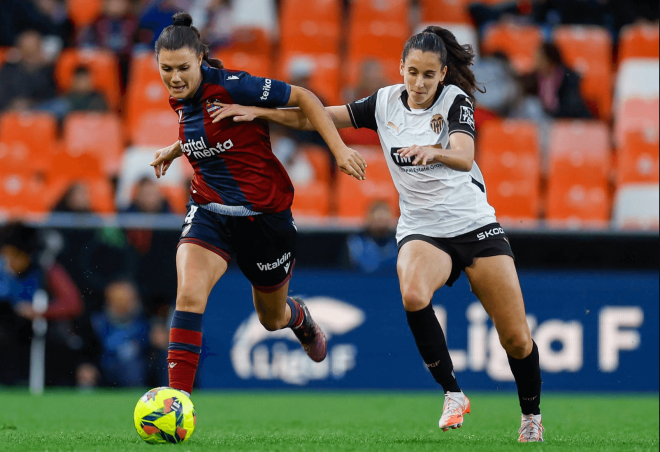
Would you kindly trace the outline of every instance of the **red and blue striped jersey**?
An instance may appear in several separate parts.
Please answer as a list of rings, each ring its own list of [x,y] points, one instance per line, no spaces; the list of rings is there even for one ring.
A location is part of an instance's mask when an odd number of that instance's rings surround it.
[[[292,87],[284,82],[253,76],[245,72],[216,69],[205,64],[201,67],[203,81],[193,97],[185,99],[170,98],[170,105],[179,117],[179,139],[183,150],[194,170],[190,196],[199,204],[216,203],[232,206],[241,206],[256,212],[281,212],[292,205],[294,190],[288,174],[271,149],[268,121],[259,119],[249,122],[234,122],[231,117],[212,124],[211,112],[218,108],[212,102],[217,101],[227,104],[238,103],[242,105],[274,108],[287,105]]]

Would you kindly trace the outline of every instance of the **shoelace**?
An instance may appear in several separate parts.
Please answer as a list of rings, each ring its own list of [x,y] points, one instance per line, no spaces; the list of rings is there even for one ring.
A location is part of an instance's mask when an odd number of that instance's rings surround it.
[[[445,394],[445,399],[442,418],[449,417],[456,415],[463,415],[463,401],[456,398],[452,398],[449,394]]]
[[[523,418],[523,422],[519,430],[519,434],[526,439],[531,439],[535,440],[538,439],[540,430],[542,425],[533,418],[529,419]]]

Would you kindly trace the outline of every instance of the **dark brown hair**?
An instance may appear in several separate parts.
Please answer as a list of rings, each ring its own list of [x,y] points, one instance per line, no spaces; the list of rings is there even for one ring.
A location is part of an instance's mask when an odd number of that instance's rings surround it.
[[[155,46],[156,55],[157,57],[161,49],[171,50],[172,51],[187,47],[199,54],[203,53],[203,59],[211,66],[222,70],[224,67],[221,61],[213,58],[209,58],[209,47],[202,43],[200,33],[198,29],[192,25],[193,19],[188,13],[183,12],[179,12],[173,15],[173,24],[164,29],[157,40]]]
[[[411,50],[420,50],[424,52],[433,52],[437,54],[443,67],[447,65],[447,74],[442,84],[455,84],[473,98],[476,91],[485,92],[485,89],[478,86],[474,75],[470,67],[474,61],[474,52],[471,45],[460,45],[451,31],[438,26],[428,26],[421,32],[411,37],[405,44],[402,56],[404,63]]]

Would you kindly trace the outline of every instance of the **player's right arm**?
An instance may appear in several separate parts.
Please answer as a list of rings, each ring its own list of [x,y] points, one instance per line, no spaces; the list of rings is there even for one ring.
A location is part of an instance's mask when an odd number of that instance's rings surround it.
[[[177,141],[171,145],[156,151],[154,160],[150,164],[154,169],[156,177],[159,178],[165,175],[172,162],[183,154],[180,141]]]
[[[213,122],[218,122],[227,117],[233,117],[234,122],[251,121],[258,118],[263,119],[294,129],[311,131],[316,130],[305,114],[298,108],[281,108],[277,109],[256,107],[243,106],[238,104],[229,104],[215,103],[222,108],[211,114],[214,117]],[[342,128],[352,127],[351,119],[346,106],[333,106],[325,108],[337,129]]]

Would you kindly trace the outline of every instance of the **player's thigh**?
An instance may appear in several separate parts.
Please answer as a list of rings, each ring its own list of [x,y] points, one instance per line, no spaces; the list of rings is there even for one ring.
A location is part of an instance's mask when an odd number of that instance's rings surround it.
[[[505,255],[475,258],[472,264],[464,269],[469,279],[472,291],[478,298],[491,318],[498,332],[502,344],[510,354],[521,354],[527,356],[531,350],[532,345],[530,332],[527,324],[523,296],[513,258]]]
[[[435,291],[444,285],[450,276],[452,267],[452,260],[449,254],[445,251],[426,241],[420,240],[412,240],[403,244],[399,252],[397,263],[397,269],[404,306],[409,311],[416,311],[422,309],[428,305]]]
[[[222,275],[226,272],[228,265],[227,261],[217,253],[194,243],[181,243],[178,248],[176,256],[177,276],[177,292],[176,309],[184,311],[202,313],[204,312],[209,294]]]

